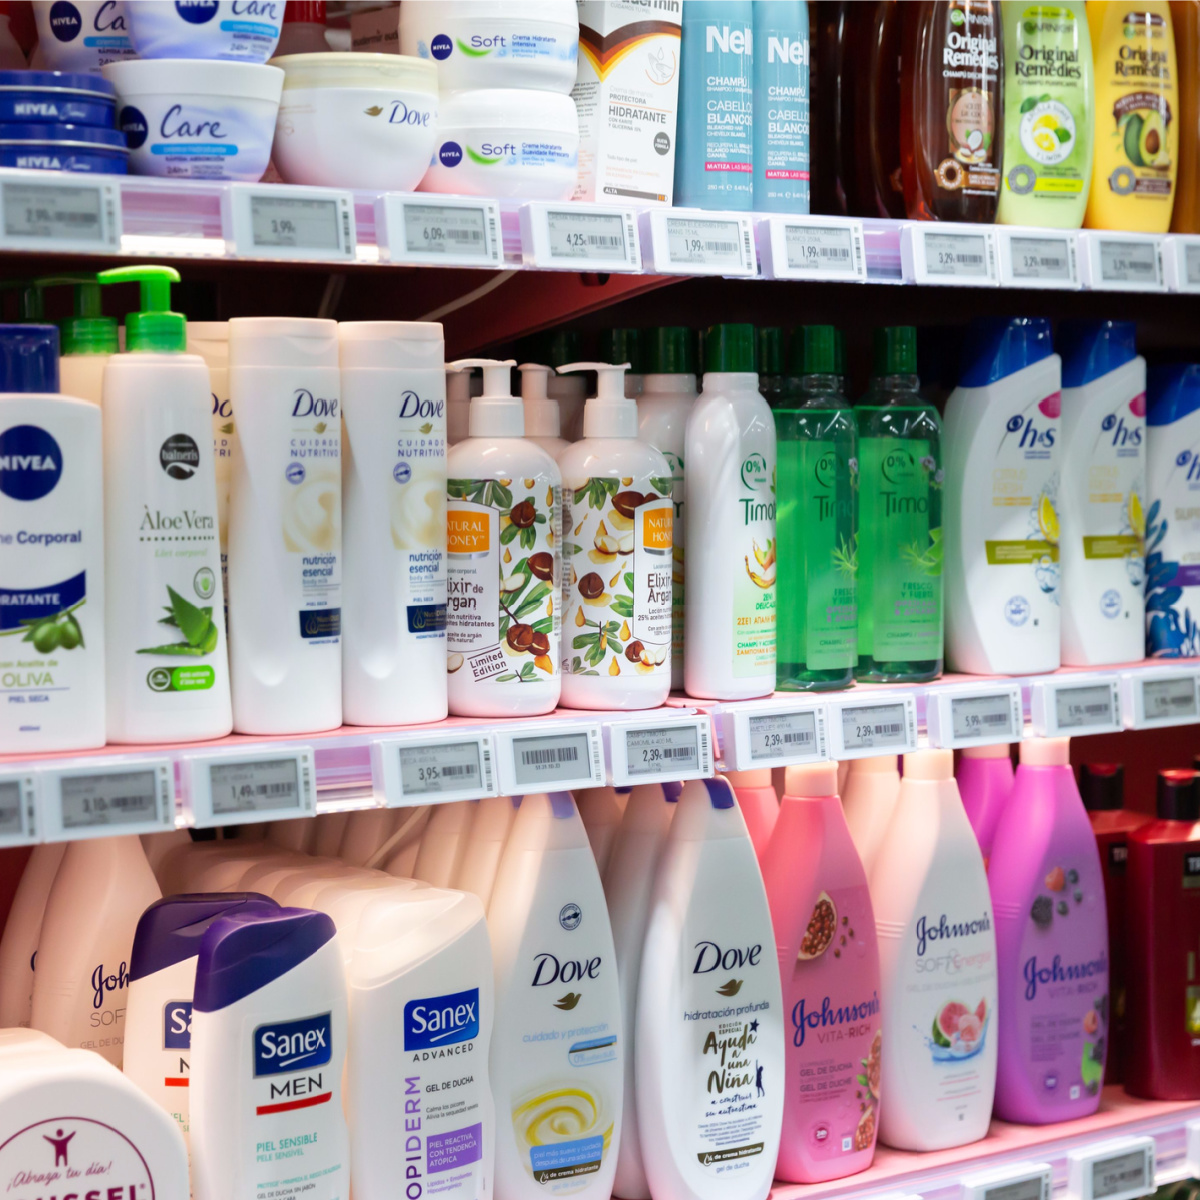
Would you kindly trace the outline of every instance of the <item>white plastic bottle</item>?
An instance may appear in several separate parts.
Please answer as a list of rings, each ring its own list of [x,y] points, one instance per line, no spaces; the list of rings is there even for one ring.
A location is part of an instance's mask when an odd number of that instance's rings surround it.
[[[276,910],[275,902],[264,896],[244,893],[230,893],[222,895],[189,895],[163,899],[148,907],[137,924],[130,961],[123,1072],[175,1120],[186,1142],[189,1132],[191,1020],[197,956],[202,935],[218,917],[238,913]]]
[[[475,801],[460,801],[436,805],[422,835],[420,847],[411,876],[435,887],[450,887],[457,876],[465,853],[477,806]]]
[[[630,792],[630,788],[617,789],[610,785],[597,788],[582,789],[575,793],[575,798],[600,874],[604,878],[614,841]]]
[[[118,1067],[122,1065],[130,955],[138,918],[161,894],[137,836],[83,839],[69,843],[48,897],[38,944],[30,1026],[51,1035],[68,1047],[94,1050]]]
[[[563,706],[587,709],[632,710],[663,705],[671,689],[672,519],[672,470],[662,453],[638,440],[636,401],[625,396],[624,377],[628,364],[576,363],[558,368],[562,372],[594,370],[598,373],[597,395],[586,400],[582,439],[564,450],[559,461],[563,476]]]
[[[869,882],[876,859],[883,844],[899,797],[900,779],[896,754],[891,754],[848,760],[845,779],[839,786],[846,822]]]
[[[516,810],[513,799],[508,796],[482,798],[477,804],[453,886],[459,890],[471,892],[480,899],[486,911],[490,901],[501,856],[512,825]]]
[[[48,897],[66,848],[66,843],[43,843],[33,848],[13,897],[0,942],[0,1029],[30,1025],[35,960]]]
[[[425,322],[345,322],[338,325],[344,433],[343,462],[344,548],[343,713],[346,723],[360,725],[400,725],[440,721],[446,716],[446,486],[444,345],[441,324]]]
[[[685,606],[685,689],[693,697],[732,700],[769,695],[774,691],[776,658],[775,531],[776,440],[774,418],[759,390],[755,369],[756,331],[750,324],[716,325],[706,333],[704,387],[688,418],[685,449],[686,590],[692,601]]]
[[[471,395],[471,373],[469,369],[460,369],[448,364],[445,370],[445,383],[447,399],[446,426],[447,430],[446,443],[448,449],[467,437],[469,430],[469,415]]]
[[[347,1041],[347,999],[342,954],[332,920],[323,913],[287,908],[270,913],[219,918],[204,933],[197,963],[192,1022],[191,1140],[195,1200],[248,1200],[266,1190],[281,1200],[344,1200],[349,1190],[348,1138],[342,1103],[342,1083]]]
[[[532,363],[524,363],[519,368],[521,375],[521,394],[524,411],[525,437],[539,446],[557,460],[560,453],[569,443],[561,435],[561,420],[558,402],[549,396],[547,390],[550,379],[554,376],[554,368]]]
[[[341,633],[342,551],[341,490],[341,413],[336,322],[329,320],[294,318],[237,318],[229,323],[230,393],[237,419],[239,442],[231,486],[228,567],[230,586],[230,659],[235,727],[244,734],[312,733],[342,724]]]
[[[765,1200],[771,1187],[781,1134],[784,1086],[784,1032],[781,984],[769,907],[755,853],[729,782],[720,777],[685,784],[659,862],[647,923],[638,989],[636,1037],[637,1116],[644,1167],[651,1194],[687,1200]]]
[[[988,1134],[997,1070],[996,1006],[998,991],[996,940],[985,866],[953,778],[953,752],[939,749],[906,754],[898,804],[870,878],[880,957],[883,1048],[879,1139],[898,1150],[929,1151],[967,1144]]]
[[[1136,352],[1134,322],[1066,322],[1059,328],[1063,361],[1061,485],[1058,509],[1062,574],[1062,663],[1071,666],[1092,666],[1141,660],[1144,654],[1145,420],[1146,363]]]
[[[644,331],[643,346],[646,367],[641,394],[638,399],[639,439],[660,451],[667,460],[672,472],[673,539],[672,688],[680,691],[684,685],[684,621],[686,520],[684,516],[685,494],[685,441],[687,422],[697,397],[697,387],[694,331],[685,327],[662,327]]]
[[[1061,360],[1053,353],[1049,321],[1044,318],[1000,318],[976,321],[965,354],[967,367],[945,406],[943,444],[945,478],[943,506],[946,642],[948,668],[972,674],[1020,674],[1050,672],[1060,666],[1060,634],[1058,518]]]
[[[494,1174],[495,1111],[487,1067],[493,1027],[494,985],[489,937],[482,904],[475,895],[423,887],[398,898],[394,895],[368,902],[358,922],[349,972],[350,1022],[348,1072],[353,1196],[358,1200],[393,1200],[402,1175],[398,1159],[403,1155],[405,1186],[432,1181],[443,1200],[491,1200]],[[405,1135],[400,1147],[398,1125],[403,1112]]]
[[[128,267],[101,272],[101,284],[141,283],[141,311],[126,316],[126,353],[111,356],[105,368],[103,390],[104,502],[105,526],[107,737],[112,742],[151,743],[210,739],[228,734],[232,726],[207,368],[201,358],[186,353],[186,318],[169,310],[170,283],[179,281],[179,273],[168,267]]]
[[[58,331],[49,325],[0,325],[0,753],[37,753],[98,747],[105,743],[105,594],[100,409],[84,400],[58,394]]]
[[[483,367],[484,393],[471,401],[469,437],[452,448],[447,461],[447,545],[448,551],[447,662],[450,713],[460,716],[512,716],[548,713],[558,705],[561,687],[559,584],[561,577],[562,477],[552,456],[525,437],[523,402],[510,394],[510,360],[468,359],[451,364],[458,368]]]
[[[504,1200],[529,1200],[541,1196],[575,1195],[584,1200],[610,1200],[621,1130],[622,1060],[620,996],[612,937],[604,894],[584,829],[571,795],[560,793],[524,796],[504,850],[488,912],[496,985],[496,1005],[490,1061],[492,1089],[496,1102],[496,1194]]]

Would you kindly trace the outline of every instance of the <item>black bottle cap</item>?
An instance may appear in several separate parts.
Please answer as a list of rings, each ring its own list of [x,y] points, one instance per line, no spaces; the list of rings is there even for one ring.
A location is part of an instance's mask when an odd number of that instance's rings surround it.
[[[1197,791],[1196,771],[1171,769],[1159,771],[1157,786],[1157,817],[1163,820],[1196,821],[1200,816],[1200,796]]]
[[[1123,806],[1123,765],[1109,763],[1107,764],[1083,764],[1080,769],[1080,790],[1085,807],[1090,811],[1120,810]]]

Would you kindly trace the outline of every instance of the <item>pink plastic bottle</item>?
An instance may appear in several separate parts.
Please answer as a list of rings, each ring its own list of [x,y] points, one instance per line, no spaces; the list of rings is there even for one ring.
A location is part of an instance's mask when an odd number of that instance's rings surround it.
[[[897,757],[893,754],[852,760],[841,789],[846,823],[869,880],[899,797],[900,781]]]
[[[781,966],[787,1042],[783,1131],[776,1178],[808,1184],[840,1178],[866,1169],[874,1158],[881,1062],[880,975],[875,923],[865,872],[850,836],[836,791],[837,771],[834,763],[787,767],[785,792],[771,841],[761,860]]]
[[[995,1116],[1012,1122],[1042,1124],[1086,1116],[1098,1110],[1110,1018],[1107,916],[1102,871],[1095,838],[1069,763],[1069,738],[1023,740],[1011,798],[1001,815],[995,836],[989,878],[995,916],[999,975],[999,1057],[995,1105]]]
[[[1002,812],[1007,804],[1013,788],[1014,776],[1009,746],[1005,744],[965,747],[961,752],[956,777],[964,808],[979,843],[986,867],[990,860],[995,833]]]
[[[757,857],[761,863],[779,814],[779,798],[772,781],[772,772],[770,768],[726,772],[726,777],[732,786],[749,833]]]

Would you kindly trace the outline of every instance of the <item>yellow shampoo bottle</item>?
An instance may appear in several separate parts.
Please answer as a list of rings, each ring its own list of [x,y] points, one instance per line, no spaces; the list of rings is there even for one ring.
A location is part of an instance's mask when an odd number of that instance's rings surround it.
[[[1113,0],[1089,0],[1087,9],[1095,62],[1095,146],[1092,184],[1085,222],[1087,227],[1163,233],[1169,229],[1175,195],[1179,137],[1179,85],[1171,17],[1166,0],[1140,0],[1136,3],[1118,3]]]

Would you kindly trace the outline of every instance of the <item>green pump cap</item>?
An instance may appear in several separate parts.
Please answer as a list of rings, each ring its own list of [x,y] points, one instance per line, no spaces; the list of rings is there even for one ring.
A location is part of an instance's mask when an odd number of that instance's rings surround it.
[[[615,364],[623,362],[630,362],[630,372],[634,374],[644,373],[643,355],[642,330],[635,328],[616,328],[604,329],[601,335],[598,356],[600,362]]]
[[[844,332],[840,329],[835,329],[835,338],[836,373],[844,378],[846,374],[846,346]]]
[[[676,326],[655,328],[644,331],[642,350],[646,374],[696,374],[696,363],[694,333],[691,328]]]
[[[832,326],[826,325],[802,326],[793,332],[791,347],[791,372],[796,375],[838,374],[838,331]]]
[[[722,324],[711,326],[706,332],[704,341],[705,355],[705,369],[709,372],[756,372],[756,331],[753,324]]]
[[[875,376],[917,375],[917,337],[915,327],[909,326],[875,328],[873,335],[873,372]]]
[[[758,330],[758,361],[760,373],[768,375],[782,375],[785,371],[785,340],[783,328],[777,327],[763,327]]]
[[[179,273],[172,267],[147,265],[116,268],[98,273],[97,281],[105,285],[138,281],[141,289],[141,310],[126,316],[126,350],[130,352],[149,352],[182,353],[186,351],[186,318],[181,314],[170,311],[170,284],[181,280]]]
[[[60,322],[61,350],[62,355],[106,355],[118,352],[118,324],[117,319],[103,316],[100,285],[95,275],[85,274],[42,277],[34,281],[34,286],[39,292],[49,287],[74,286],[74,315]]]

